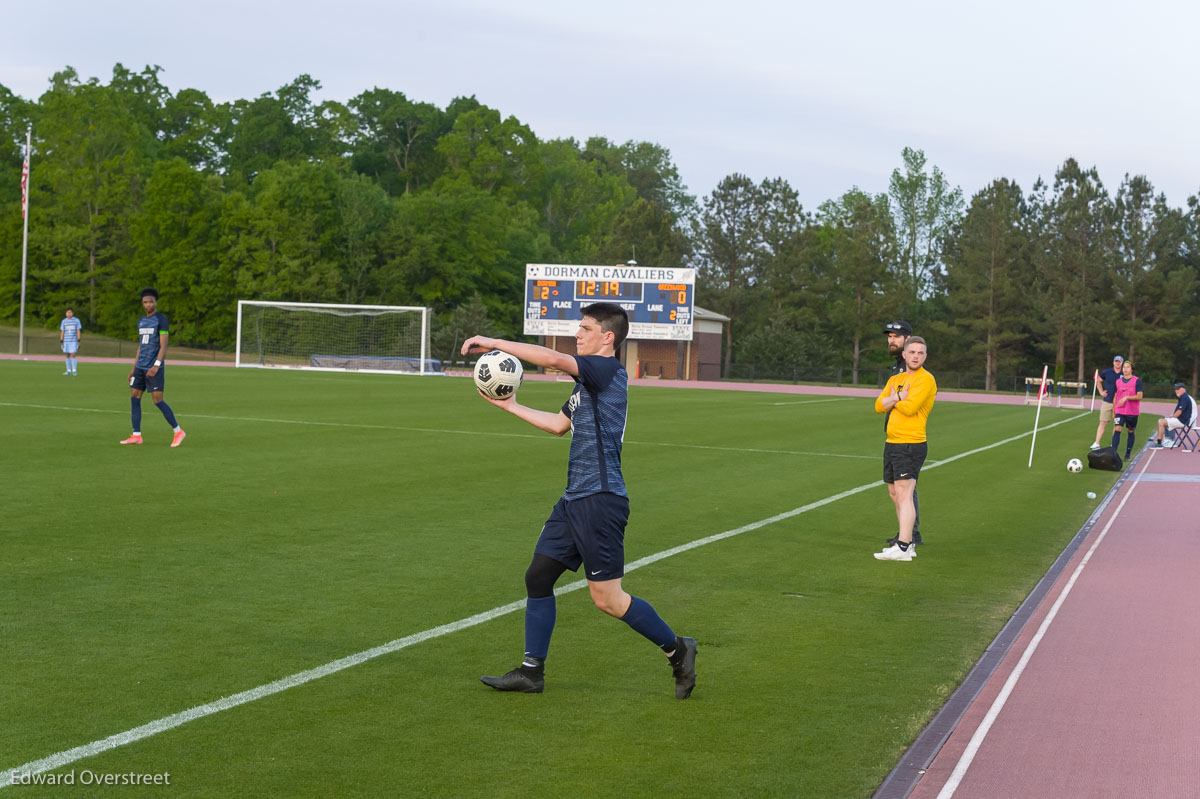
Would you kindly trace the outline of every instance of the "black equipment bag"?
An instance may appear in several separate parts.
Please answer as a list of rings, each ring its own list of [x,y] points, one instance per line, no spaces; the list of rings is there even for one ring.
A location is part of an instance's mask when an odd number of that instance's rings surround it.
[[[1114,471],[1121,471],[1123,464],[1122,460],[1115,449],[1112,446],[1089,451],[1088,456],[1088,464],[1090,468],[1095,469]]]

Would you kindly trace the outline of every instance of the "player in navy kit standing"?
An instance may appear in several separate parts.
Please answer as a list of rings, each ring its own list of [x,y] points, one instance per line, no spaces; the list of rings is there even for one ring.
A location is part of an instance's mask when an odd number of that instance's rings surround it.
[[[141,298],[145,314],[138,322],[139,348],[137,358],[127,380],[131,389],[131,409],[132,435],[119,443],[130,445],[139,445],[143,443],[140,429],[142,412],[141,397],[146,389],[151,391],[154,402],[174,431],[171,447],[178,447],[186,437],[186,433],[180,428],[171,409],[163,399],[165,384],[165,360],[168,343],[168,318],[157,310],[158,293],[155,288],[142,289]]]
[[[591,597],[597,608],[622,621],[664,650],[673,671],[676,698],[687,699],[695,686],[697,643],[693,638],[678,637],[648,602],[625,592],[621,584],[624,571],[623,537],[630,510],[620,460],[626,418],[628,374],[614,354],[630,330],[626,312],[613,303],[597,303],[582,309],[582,320],[576,335],[576,357],[540,346],[476,336],[463,343],[462,354],[500,350],[535,365],[559,370],[575,377],[575,390],[558,413],[536,410],[517,404],[515,396],[485,400],[538,428],[559,436],[572,431],[566,490],[544,524],[526,574],[525,655],[520,666],[503,675],[481,677],[482,682],[498,690],[539,693],[544,689],[544,665],[556,619],[555,583],[564,572],[584,567]]]

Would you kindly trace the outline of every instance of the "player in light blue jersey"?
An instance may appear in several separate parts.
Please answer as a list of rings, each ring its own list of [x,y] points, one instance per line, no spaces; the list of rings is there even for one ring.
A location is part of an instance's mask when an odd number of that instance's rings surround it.
[[[572,431],[566,489],[543,526],[526,574],[525,655],[520,666],[499,677],[485,676],[480,680],[495,690],[540,693],[544,688],[544,665],[556,619],[555,583],[564,572],[584,567],[591,599],[600,610],[621,620],[662,649],[672,668],[677,699],[688,699],[696,683],[696,639],[677,636],[647,601],[630,595],[621,587],[624,570],[624,535],[629,513],[629,503],[621,470],[621,453],[626,419],[628,374],[614,354],[630,330],[627,314],[618,304],[598,303],[582,308],[582,320],[576,335],[576,357],[536,345],[475,336],[462,344],[462,355],[499,350],[541,367],[556,369],[575,377],[574,393],[557,413],[532,409],[518,404],[514,394],[501,399],[483,399],[540,429],[559,436]]]
[[[66,370],[63,375],[77,375],[77,354],[81,337],[82,324],[79,319],[75,317],[71,308],[66,308],[65,316],[60,323],[60,344],[65,357]]]
[[[158,291],[147,287],[140,293],[145,314],[138,322],[139,348],[137,358],[128,378],[128,382],[131,389],[131,419],[133,431],[131,436],[119,443],[130,445],[139,445],[143,443],[140,427],[142,413],[141,398],[145,390],[150,389],[155,404],[174,431],[171,447],[178,447],[187,436],[178,424],[172,410],[163,399],[165,387],[165,361],[168,343],[169,318],[157,310]]]

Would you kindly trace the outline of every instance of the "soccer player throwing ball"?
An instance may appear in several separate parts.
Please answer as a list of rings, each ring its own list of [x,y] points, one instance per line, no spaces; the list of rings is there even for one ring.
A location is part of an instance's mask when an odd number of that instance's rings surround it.
[[[463,342],[461,354],[499,350],[541,367],[559,370],[575,377],[574,392],[558,412],[540,411],[520,405],[514,395],[486,401],[557,437],[571,431],[566,490],[545,521],[526,574],[525,653],[521,665],[501,676],[483,676],[480,681],[496,690],[541,693],[544,688],[544,666],[556,619],[555,583],[564,572],[584,567],[591,599],[600,610],[624,622],[664,651],[673,671],[676,699],[687,699],[695,686],[697,643],[693,638],[678,636],[648,602],[623,591],[624,533],[630,509],[620,461],[626,419],[628,374],[614,354],[630,330],[627,314],[619,305],[598,302],[582,309],[582,319],[575,337],[577,353],[574,357],[542,346],[477,336]]]
[[[179,426],[171,408],[163,399],[165,387],[165,360],[168,343],[168,318],[157,310],[158,291],[152,288],[144,288],[140,294],[145,314],[138,322],[139,347],[137,359],[128,377],[128,382],[131,389],[131,419],[133,432],[129,438],[119,442],[125,445],[141,445],[143,441],[140,430],[142,413],[141,398],[145,390],[150,389],[155,404],[175,432],[170,447],[178,447],[187,435]]]
[[[896,512],[899,528],[898,540],[890,547],[874,554],[875,559],[891,561],[911,561],[915,551],[912,534],[915,517],[913,497],[919,472],[927,456],[926,425],[937,391],[935,378],[923,367],[927,356],[927,347],[923,337],[911,336],[906,341],[903,351],[905,371],[890,378],[875,403],[876,413],[888,414],[883,476]]]

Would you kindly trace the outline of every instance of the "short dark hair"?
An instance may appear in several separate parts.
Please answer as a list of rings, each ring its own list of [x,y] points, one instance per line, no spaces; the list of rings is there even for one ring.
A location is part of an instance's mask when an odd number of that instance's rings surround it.
[[[627,313],[622,307],[614,303],[602,302],[592,304],[581,309],[581,315],[593,318],[600,324],[602,331],[614,333],[613,345],[614,351],[622,344],[629,332],[629,322]]]
[[[151,287],[147,287],[142,289],[139,296],[143,298],[147,296],[150,296],[157,300],[159,297],[159,293],[156,288]]]

